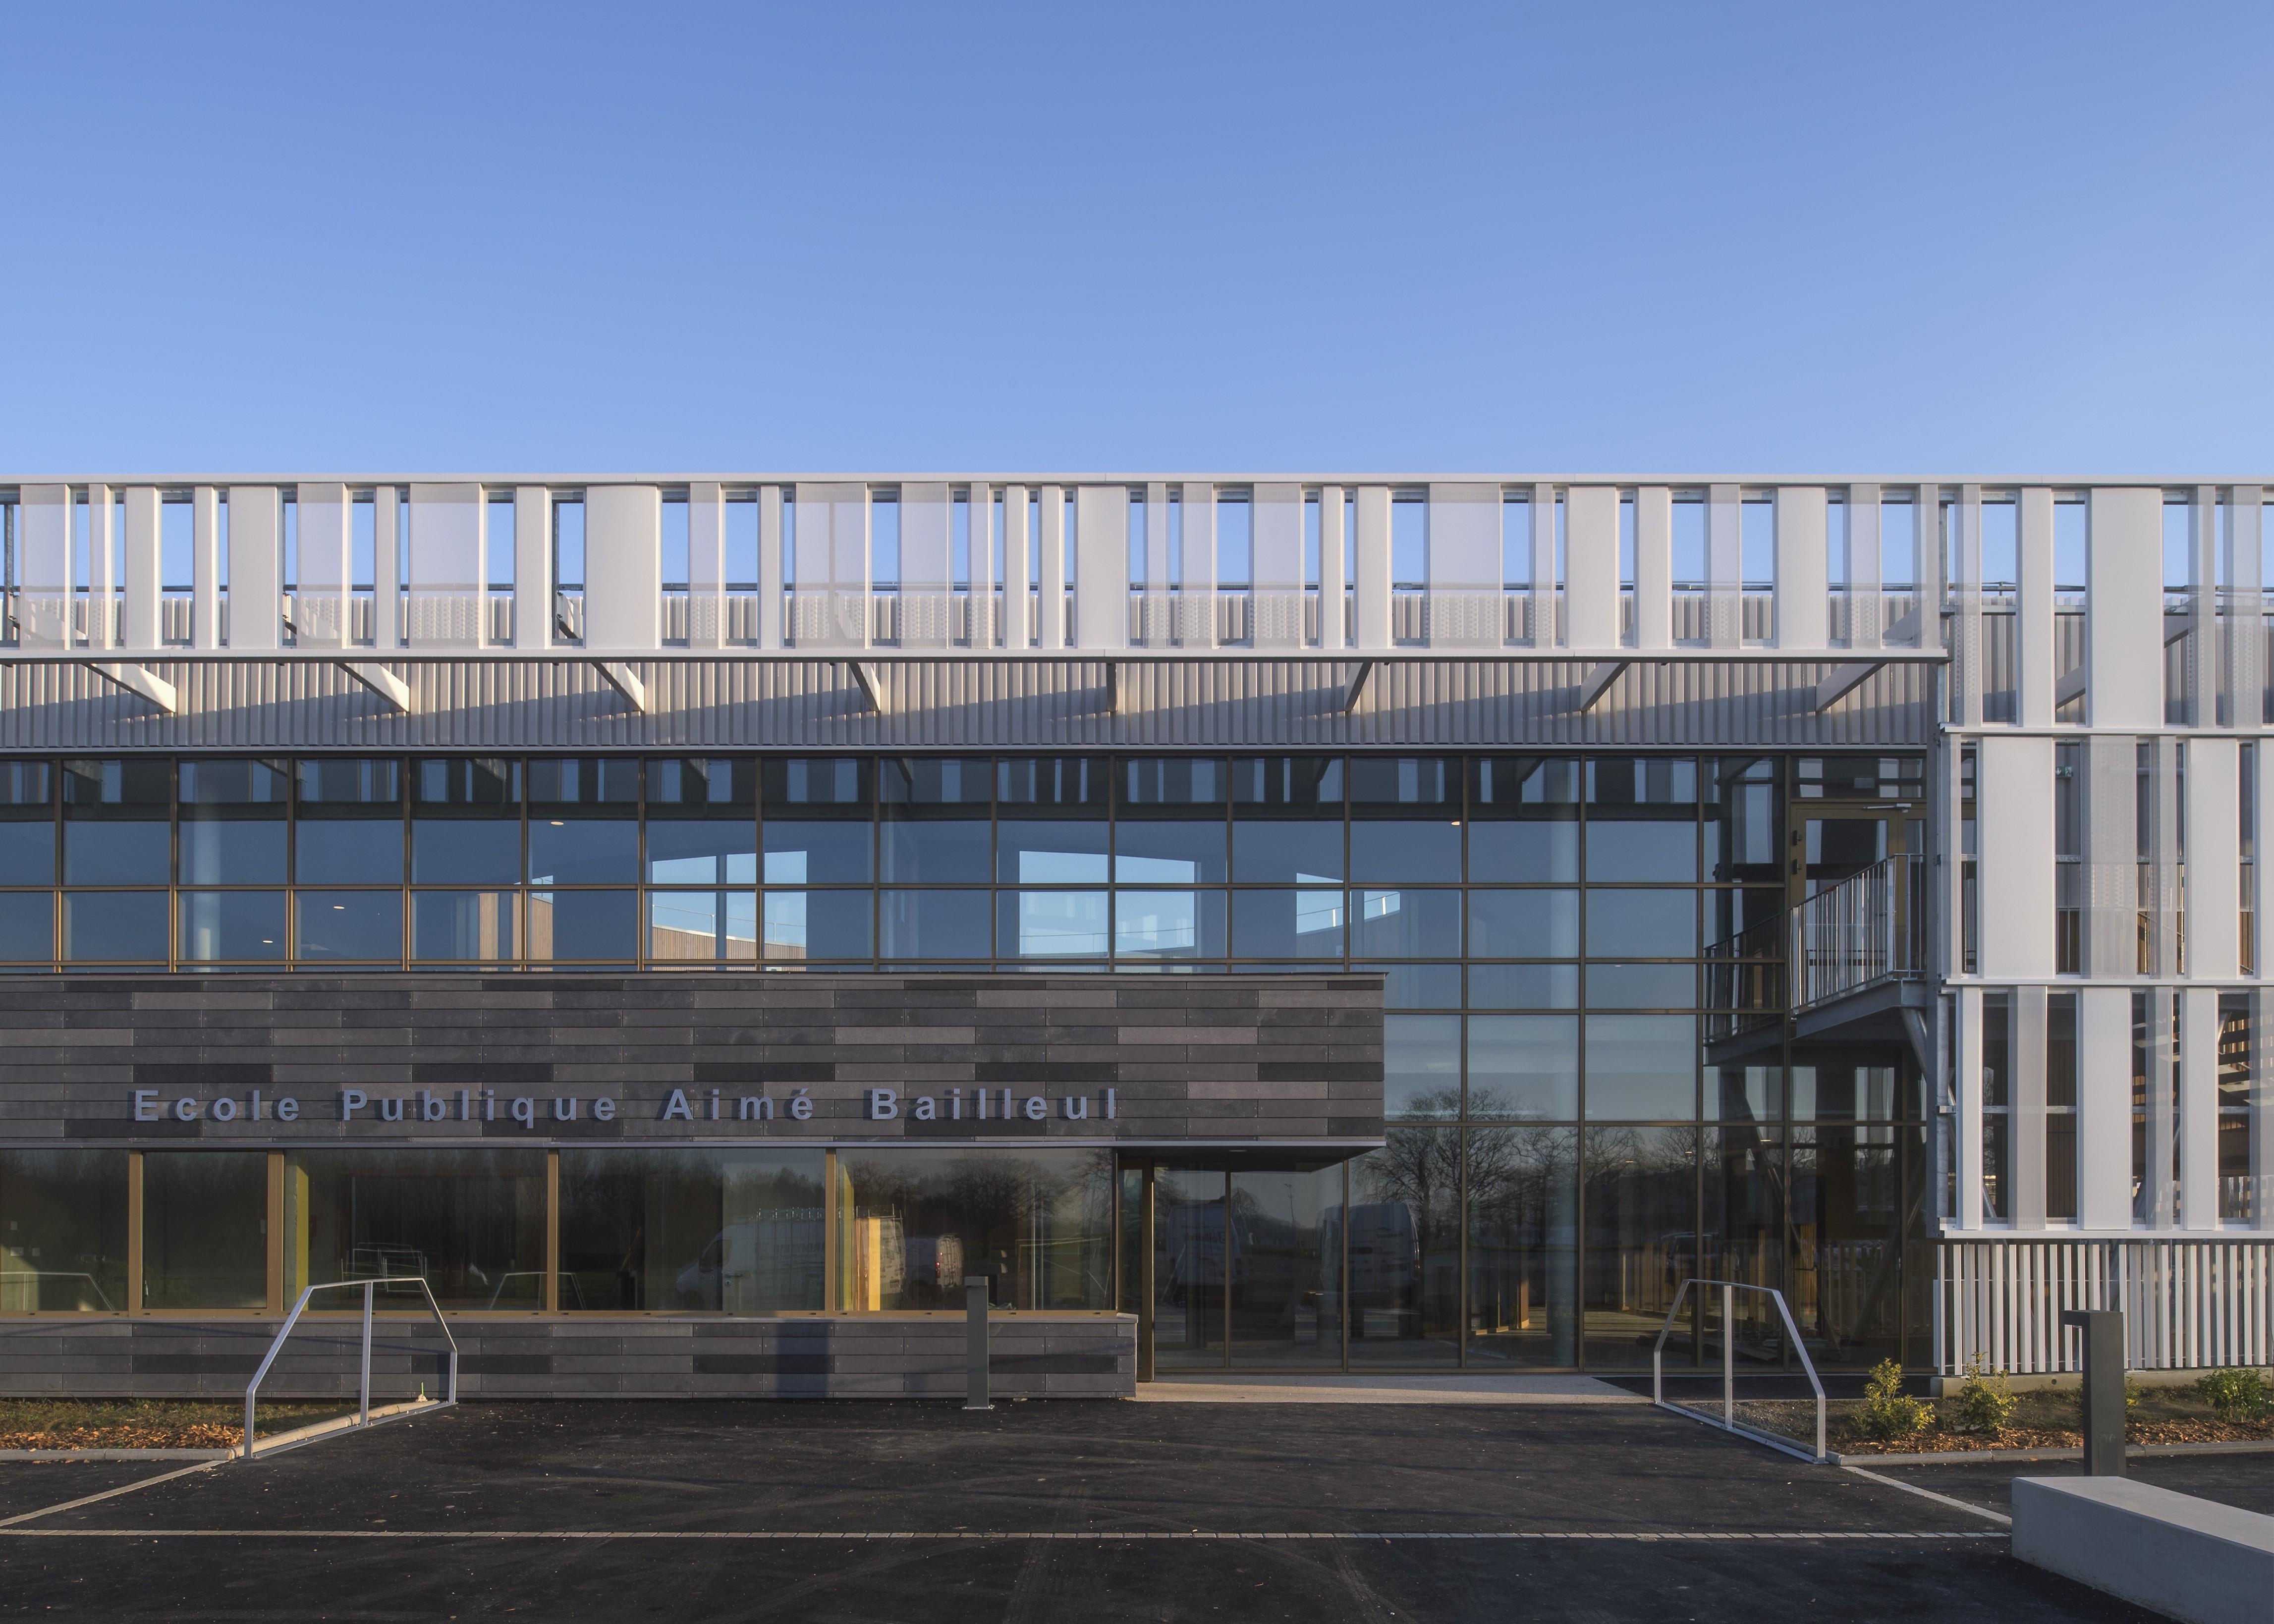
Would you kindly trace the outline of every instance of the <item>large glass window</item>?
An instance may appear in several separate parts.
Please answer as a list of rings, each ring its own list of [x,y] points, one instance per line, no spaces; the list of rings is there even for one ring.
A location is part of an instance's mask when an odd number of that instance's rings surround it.
[[[49,762],[0,762],[0,886],[51,886],[56,879],[56,846],[54,773]],[[45,952],[35,955],[11,955],[45,958],[51,955]]]
[[[268,1155],[262,1151],[147,1152],[143,1158],[143,1302],[150,1309],[260,1309],[267,1305],[267,1267]]]
[[[508,961],[517,956],[519,895],[511,891],[420,891],[412,895],[412,957],[418,960]]]
[[[562,760],[541,759],[529,763],[528,880],[537,885],[624,884],[638,879],[638,763],[621,759],[573,758]]]
[[[533,1309],[543,1304],[546,1255],[546,1154],[541,1150],[323,1149],[290,1152],[285,1181],[285,1264],[288,1297],[313,1283],[376,1277],[421,1277],[444,1309]]]
[[[171,868],[172,763],[161,757],[70,761],[63,763],[64,814],[64,881],[68,885],[109,886],[166,883]]]
[[[124,1150],[0,1149],[0,1312],[122,1311],[128,1306],[126,1257],[128,1156]]]
[[[819,1310],[825,1305],[824,1151],[795,1147],[723,1150],[675,1147],[667,1149],[567,1150],[560,1155],[561,1276],[557,1299],[562,1311],[715,1311],[753,1314]]]
[[[1480,889],[1469,891],[1469,955],[1473,958],[1576,959],[1579,951],[1580,892],[1576,890],[1517,890]]]
[[[289,763],[281,760],[184,760],[179,770],[180,817],[177,883],[186,886],[282,884],[287,877],[287,808],[292,780]]]
[[[628,885],[640,877],[639,763],[633,760],[615,758],[535,759],[528,763],[527,876],[533,886],[580,888],[531,890],[527,899],[528,955],[534,961],[629,963],[637,958],[640,934],[639,896],[633,890],[582,890],[585,887]]]
[[[904,757],[886,759],[879,764],[880,878],[886,883],[929,884],[985,884],[990,876],[993,763],[986,759]]]
[[[1690,1128],[1591,1127],[1586,1131],[1585,1180],[1585,1336],[1588,1363],[1617,1365],[1645,1365],[1682,1281],[1697,1274],[1698,1129]]]
[[[1114,897],[1114,954],[1124,968],[1172,967],[1220,960],[1228,950],[1226,895],[1221,890],[1193,888],[1219,885],[1227,877],[1229,768],[1221,759],[1149,759],[1117,763],[1113,877],[1120,889]]]
[[[1383,1023],[1385,1115],[1391,1119],[1452,1119],[1460,1116],[1461,1018],[1455,1015],[1386,1015]]]
[[[1781,801],[1777,761],[1769,757],[1736,757],[1710,762],[1710,794],[1705,808],[1709,881],[1723,883],[1778,884],[1781,880]]]
[[[990,1304],[1005,1309],[1110,1310],[1112,1306],[1112,1162],[1111,1153],[1094,1150],[848,1150],[839,1154],[837,1301],[851,1312],[962,1307],[966,1276],[987,1276]]]
[[[873,874],[873,764],[868,758],[857,757],[767,758],[761,766],[763,878],[768,885],[868,883]]]
[[[1462,877],[1463,762],[1456,757],[1386,758],[1359,757],[1351,763],[1350,876],[1354,881],[1413,883],[1458,883]]]
[[[1118,764],[1113,878],[1119,884],[1139,885],[1221,883],[1227,876],[1229,764],[1219,759],[1128,759]]]
[[[1449,1365],[1457,1362],[1459,1350],[1460,1128],[1401,1126],[1389,1129],[1386,1146],[1351,1163],[1351,1203],[1344,1238],[1350,1252],[1348,1327],[1352,1365],[1383,1364]]]
[[[1103,960],[1112,949],[1108,897],[1104,891],[1024,891],[998,892],[998,938],[1005,957],[1015,952],[1020,959]]]
[[[654,967],[754,963],[757,955],[757,899],[754,891],[673,890],[650,891],[645,951]]]
[[[638,930],[637,893],[629,890],[531,891],[527,898],[528,956],[534,961],[629,961],[636,956]]]
[[[658,885],[751,884],[757,879],[756,818],[757,762],[749,758],[651,758],[646,764],[646,879]]]
[[[281,964],[288,956],[287,893],[281,891],[182,891],[177,901],[179,939],[177,956],[183,961],[230,961]]]
[[[13,963],[19,969],[41,968],[55,957],[55,896],[50,891],[0,892],[0,960]]]
[[[514,885],[522,874],[522,763],[516,760],[432,758],[415,763],[411,879],[418,883]]]
[[[1468,1018],[1467,1115],[1473,1119],[1576,1120],[1578,1116],[1579,1077],[1579,1024],[1577,1017],[1552,1015],[1472,1015]]]
[[[1585,1114],[1593,1120],[1694,1119],[1697,1114],[1696,1074],[1698,1055],[1695,1019],[1688,1016],[1589,1014],[1585,1019]]]
[[[83,965],[152,961],[161,964],[166,959],[168,934],[168,894],[163,891],[65,892],[62,898],[63,956],[66,962]]]
[[[1586,877],[1593,883],[1695,882],[1698,876],[1698,779],[1696,762],[1684,758],[1590,758],[1586,764]]]
[[[1577,1261],[1577,1129],[1528,1125],[1473,1126],[1467,1130],[1469,1281],[1469,1361],[1474,1365],[1571,1366],[1578,1363]]]
[[[1512,883],[1570,883],[1579,879],[1579,762],[1575,758],[1488,757],[1475,761],[1469,810],[1469,878],[1473,882]]]
[[[1795,1128],[1791,1131],[1788,1181],[1790,1206],[1787,1297],[1816,1362],[1866,1365],[1900,1351],[1903,1333],[1900,1263],[1908,1209],[1916,1212],[1924,1169],[1917,1130],[1885,1126]]]
[[[1705,1185],[1698,1266],[1699,1276],[1783,1290],[1784,1171],[1781,1129],[1734,1124],[1703,1130],[1702,1165]],[[1741,1358],[1785,1358],[1786,1333],[1772,1303],[1756,1292],[1738,1292],[1732,1299]],[[1699,1318],[1719,1319],[1717,1293],[1696,1304]]]
[[[1462,935],[1462,893],[1457,890],[1356,888],[1350,893],[1351,951],[1353,957],[1394,959],[1458,957]]]
[[[1237,881],[1307,883],[1339,882],[1345,873],[1344,764],[1339,758],[1302,757],[1236,758],[1231,764],[1232,814],[1232,876]]]
[[[997,878],[1004,883],[1034,885],[1103,883],[1109,877],[1110,829],[1107,820],[1111,783],[1109,763],[1097,757],[1009,758],[998,763],[999,809],[997,836]],[[1006,941],[1002,951],[1007,956],[1015,950]]]
[[[391,966],[400,961],[403,945],[403,904],[400,891],[326,891],[303,890],[296,894],[297,957],[305,961],[371,961]],[[399,842],[394,853],[400,861]]]
[[[403,807],[401,763],[389,759],[328,758],[301,761],[297,766],[297,799],[294,833],[296,877],[302,884],[400,886],[404,877]]]
[[[1736,972],[1764,1011],[1777,1002],[1783,899],[1773,865],[1781,765],[1773,758],[1457,756],[749,756],[197,758],[0,763],[0,964],[382,967],[439,963],[694,968],[759,964],[1074,966],[1280,971],[1336,964],[1386,973],[1392,1008],[1686,1011]],[[1767,945],[1755,964],[1723,966],[1737,934]],[[1711,984],[1687,974],[1702,941],[1713,943]],[[1892,782],[1909,784],[1906,761],[1873,759]],[[1810,758],[1818,792],[1835,758]],[[1699,879],[1700,828],[1713,872]]]
[[[888,960],[954,959],[987,959],[990,955],[990,892],[974,890],[884,890],[877,898],[883,955]],[[823,893],[815,893],[812,901],[823,901]],[[846,931],[849,946],[853,932]]]
[[[1231,951],[1233,959],[1341,960],[1344,951],[1344,893],[1339,890],[1272,890],[1240,889],[1231,893]]]

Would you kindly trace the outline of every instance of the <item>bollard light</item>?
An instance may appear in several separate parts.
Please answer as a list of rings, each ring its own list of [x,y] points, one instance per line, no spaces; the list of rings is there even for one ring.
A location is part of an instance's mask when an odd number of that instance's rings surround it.
[[[967,1294],[968,1331],[968,1387],[965,1411],[986,1411],[991,1408],[989,1380],[988,1278],[983,1275],[967,1275],[964,1280]]]
[[[2122,1313],[2119,1311],[2062,1311],[2060,1323],[2081,1330],[2083,1357],[2082,1419],[2084,1440],[2084,1472],[2088,1477],[2125,1477],[2125,1356]]]

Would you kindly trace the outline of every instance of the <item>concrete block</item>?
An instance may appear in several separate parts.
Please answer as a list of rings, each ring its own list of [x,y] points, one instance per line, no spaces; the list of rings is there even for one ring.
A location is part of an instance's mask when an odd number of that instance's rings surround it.
[[[2190,1624],[2239,1624],[2242,1620],[2274,1620],[2274,1519],[2125,1477],[2020,1478],[2013,1481],[2013,1554],[2020,1560]]]

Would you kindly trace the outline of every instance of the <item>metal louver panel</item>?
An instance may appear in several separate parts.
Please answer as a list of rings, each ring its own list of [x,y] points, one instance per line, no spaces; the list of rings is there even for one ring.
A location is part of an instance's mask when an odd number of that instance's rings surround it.
[[[765,747],[1349,747],[1569,745],[1867,747],[1924,744],[1932,735],[1935,671],[1928,663],[1888,664],[1821,715],[1814,708],[1815,686],[1831,665],[1638,659],[1584,712],[1576,709],[1588,667],[1580,662],[1379,658],[1355,709],[1343,708],[1358,659],[870,658],[883,710],[873,709],[844,660],[796,657],[687,658],[629,661],[647,692],[647,712],[636,712],[587,659],[393,660],[414,699],[403,715],[329,661],[200,658],[144,663],[180,692],[180,713],[169,717],[78,662],[23,660],[0,669],[0,749],[68,749]]]

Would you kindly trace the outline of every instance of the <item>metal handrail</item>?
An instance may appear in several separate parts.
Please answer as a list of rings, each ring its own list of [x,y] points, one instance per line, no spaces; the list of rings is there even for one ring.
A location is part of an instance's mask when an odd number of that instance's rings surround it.
[[[1918,856],[1897,853],[1883,858],[1790,909],[1788,915],[1793,1008],[1799,1011],[1889,980],[1916,979],[1925,966],[1925,868]]]
[[[1668,1404],[1662,1397],[1662,1350],[1690,1285],[1721,1288],[1723,1356],[1723,1430],[1742,1434],[1796,1456],[1820,1463],[1826,1460],[1826,1402],[1825,1392],[1781,1290],[1747,1283],[1692,1277],[1683,1280],[1653,1350],[1653,1402],[1656,1406],[1694,1419],[1702,1419],[1696,1411]],[[1734,1293],[1739,1290],[1761,1292],[1774,1300],[1793,1348],[1797,1351],[1816,1397],[1817,1410],[1814,1453],[1812,1456],[1786,1440],[1736,1423],[1734,1407]]]
[[[434,1407],[449,1407],[457,1402],[459,1350],[427,1282],[420,1276],[396,1276],[381,1279],[350,1280],[314,1284],[304,1289],[246,1388],[242,1458],[252,1458],[256,1393],[312,1297],[319,1291],[361,1287],[364,1291],[358,1413],[354,1427],[370,1426],[370,1398],[374,1296],[377,1287],[415,1283],[425,1297],[448,1348],[446,1394]]]

